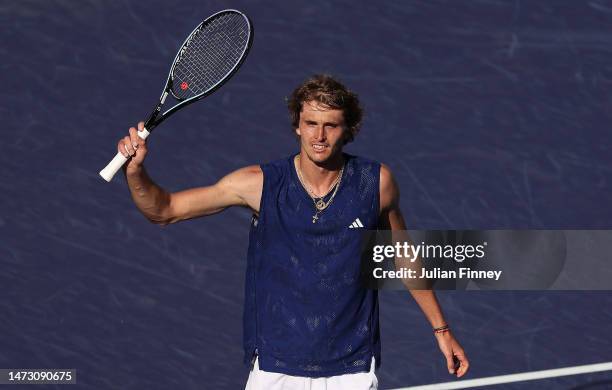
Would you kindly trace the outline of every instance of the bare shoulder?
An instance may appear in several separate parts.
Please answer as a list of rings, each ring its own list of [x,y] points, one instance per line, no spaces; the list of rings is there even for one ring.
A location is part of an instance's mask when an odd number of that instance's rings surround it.
[[[263,181],[263,173],[259,165],[251,165],[236,170],[225,176],[222,180],[229,181],[227,182],[247,181],[252,182]]]
[[[258,213],[263,185],[263,171],[259,165],[252,165],[244,167],[232,172],[221,179],[217,184],[221,189],[230,193],[239,199],[239,203],[243,206],[248,207]]]
[[[184,220],[215,214],[233,206],[239,206],[251,208],[254,212],[258,212],[263,183],[263,174],[258,166],[248,166],[232,172],[225,176],[214,185],[197,187],[169,194],[169,203],[163,219],[166,223],[172,223]]]
[[[381,163],[380,176],[380,185],[379,183],[380,191],[380,206],[381,212],[396,207],[399,203],[399,189],[396,182],[394,177],[390,169],[387,165]]]

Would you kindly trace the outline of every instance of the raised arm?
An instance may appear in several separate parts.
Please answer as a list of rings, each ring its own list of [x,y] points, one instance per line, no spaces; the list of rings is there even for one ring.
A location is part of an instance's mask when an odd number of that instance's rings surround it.
[[[390,170],[386,165],[382,164],[380,175],[380,229],[391,230],[406,230],[406,225],[399,206],[399,202],[400,198],[399,189]],[[441,332],[435,334],[439,346],[445,358],[449,373],[454,374],[458,377],[462,376],[467,372],[469,365],[468,360],[462,348],[453,335],[450,330]],[[435,293],[430,289],[417,290],[411,288],[410,292],[433,329],[447,325],[440,306],[437,300]],[[455,367],[455,359],[459,362],[459,368]]]
[[[136,135],[136,128],[129,129],[130,135],[119,141],[118,150],[131,159],[124,167],[124,170],[129,188],[133,199],[137,207],[149,221],[162,225],[217,213],[231,206],[240,206],[249,208],[258,214],[263,182],[263,174],[259,166],[249,166],[233,172],[224,177],[215,184],[210,186],[200,187],[174,193],[169,193],[155,183],[148,175],[143,164],[147,151],[146,142]],[[139,127],[144,126],[141,121]]]

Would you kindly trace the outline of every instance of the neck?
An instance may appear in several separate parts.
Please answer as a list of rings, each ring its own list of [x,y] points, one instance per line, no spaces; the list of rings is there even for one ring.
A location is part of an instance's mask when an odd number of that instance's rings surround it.
[[[333,183],[338,177],[340,171],[344,165],[344,157],[341,152],[326,161],[322,163],[318,163],[313,161],[302,151],[296,158],[296,168],[300,170],[303,179],[313,192],[318,195],[327,193]]]

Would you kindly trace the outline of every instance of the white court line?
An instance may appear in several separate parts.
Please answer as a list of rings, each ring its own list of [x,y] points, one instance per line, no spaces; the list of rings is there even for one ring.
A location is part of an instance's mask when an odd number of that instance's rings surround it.
[[[500,384],[513,382],[534,380],[541,379],[573,375],[597,372],[612,370],[612,361],[606,363],[602,363],[553,369],[513,374],[487,377],[477,379],[463,380],[426,385],[401,388],[396,390],[436,390],[459,389]]]

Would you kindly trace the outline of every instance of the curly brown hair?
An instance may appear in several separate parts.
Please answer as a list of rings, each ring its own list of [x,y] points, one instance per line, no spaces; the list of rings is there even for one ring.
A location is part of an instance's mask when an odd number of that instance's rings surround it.
[[[358,132],[361,125],[363,114],[363,110],[361,106],[357,95],[331,76],[323,74],[317,74],[308,79],[295,89],[287,99],[287,103],[292,126],[294,131],[299,125],[300,114],[303,107],[303,103],[311,101],[315,101],[329,108],[343,110],[345,124],[348,131],[344,144],[352,141]]]

